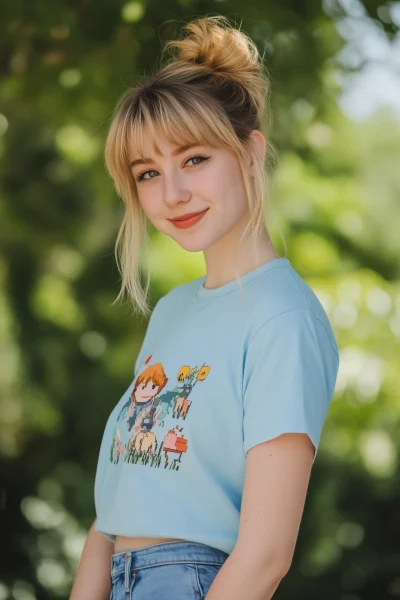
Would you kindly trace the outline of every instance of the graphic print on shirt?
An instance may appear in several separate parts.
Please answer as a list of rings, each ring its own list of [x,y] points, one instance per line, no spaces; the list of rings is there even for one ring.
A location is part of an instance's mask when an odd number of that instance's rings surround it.
[[[117,464],[121,458],[126,463],[146,465],[152,467],[161,467],[178,470],[181,463],[182,455],[188,451],[188,442],[184,434],[184,427],[179,423],[165,433],[160,434],[159,429],[165,425],[165,420],[186,421],[192,402],[189,397],[195,385],[206,379],[210,371],[210,367],[206,365],[191,367],[185,365],[181,366],[177,375],[177,384],[171,389],[165,389],[169,379],[166,375],[161,362],[148,365],[153,355],[149,355],[144,364],[148,366],[139,374],[135,381],[134,387],[127,401],[122,407],[118,416],[110,449],[110,460],[113,464]],[[153,428],[158,428],[157,436]]]

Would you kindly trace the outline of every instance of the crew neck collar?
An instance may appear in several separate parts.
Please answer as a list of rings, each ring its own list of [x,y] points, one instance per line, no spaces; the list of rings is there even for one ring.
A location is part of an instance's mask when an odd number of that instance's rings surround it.
[[[204,287],[204,283],[206,279],[206,274],[204,276],[198,279],[198,285],[196,291],[196,300],[203,303],[213,300],[231,293],[238,290],[239,282],[235,279],[219,287],[210,289]],[[269,272],[278,268],[286,268],[291,266],[289,259],[280,257],[268,261],[255,269],[244,274],[240,278],[243,288],[268,272]]]

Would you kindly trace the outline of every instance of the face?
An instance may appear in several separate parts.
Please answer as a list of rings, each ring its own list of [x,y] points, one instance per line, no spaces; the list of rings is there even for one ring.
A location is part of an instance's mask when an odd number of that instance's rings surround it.
[[[242,230],[248,217],[248,206],[238,162],[233,152],[221,146],[196,146],[182,150],[163,139],[156,139],[161,154],[157,154],[149,137],[144,137],[144,155],[147,159],[144,163],[131,165],[131,170],[136,182],[139,200],[146,215],[151,222],[159,231],[172,238],[183,248],[191,252],[201,251],[215,244],[236,229]],[[200,211],[205,211],[202,216],[185,222],[175,223],[171,219]],[[139,155],[132,149],[130,157],[131,162],[140,159]]]
[[[143,383],[139,384],[135,392],[135,398],[137,403],[143,403],[147,402],[151,398],[156,396],[159,390],[159,386],[158,386],[150,379],[147,384]]]

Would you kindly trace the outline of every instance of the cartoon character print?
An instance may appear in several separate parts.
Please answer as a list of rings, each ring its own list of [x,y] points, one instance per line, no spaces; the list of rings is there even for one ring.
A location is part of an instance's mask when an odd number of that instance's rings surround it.
[[[156,363],[148,366],[137,378],[133,389],[127,401],[122,407],[117,419],[117,427],[113,442],[113,462],[118,462],[121,451],[121,440],[118,425],[132,433],[126,447],[129,452],[133,450],[139,452],[153,454],[155,449],[156,443],[155,435],[151,430],[158,422],[158,415],[159,411],[154,400],[157,395],[165,386],[168,380],[161,363]],[[150,356],[145,363],[149,362]]]
[[[121,440],[120,433],[118,428],[117,426],[116,430],[111,447],[110,460],[113,462],[117,462],[119,461],[119,457],[123,450],[124,450],[124,446]]]
[[[192,402],[188,397],[197,383],[206,379],[210,370],[210,366],[195,367],[191,368],[185,365],[180,368],[177,377],[178,384],[172,389],[166,390],[162,393],[168,381],[162,363],[158,362],[145,368],[136,379],[134,387],[127,402],[123,405],[118,416],[110,451],[110,459],[113,464],[118,463],[122,454],[124,462],[159,467],[164,457],[163,466],[178,471],[182,455],[187,452],[188,448],[187,440],[183,433],[183,427],[176,426],[168,430],[163,439],[153,431],[154,426],[164,427],[164,422],[167,416],[174,419],[186,419]],[[131,435],[126,443],[122,443],[120,428],[129,431]],[[151,354],[145,362],[146,366],[151,359]],[[169,462],[172,454],[173,460]]]
[[[199,370],[198,366],[191,369],[189,366],[182,366],[178,374],[177,381],[183,384],[178,388],[179,392],[176,397],[173,409],[173,417],[186,419],[191,403],[188,397],[194,388],[195,384],[206,379],[210,370],[210,366],[203,365]]]

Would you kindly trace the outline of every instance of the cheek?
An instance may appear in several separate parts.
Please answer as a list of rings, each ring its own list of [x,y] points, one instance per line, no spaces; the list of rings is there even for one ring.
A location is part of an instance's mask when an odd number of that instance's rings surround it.
[[[144,192],[140,192],[138,195],[139,203],[142,209],[147,216],[151,215],[153,210],[156,205],[156,201],[155,196],[151,197],[151,196],[152,195],[145,191]]]
[[[239,167],[232,161],[225,161],[214,170],[207,179],[206,185],[208,186],[210,190],[216,191],[225,196],[229,196],[233,193],[236,195],[240,194],[243,184]]]
[[[217,212],[223,212],[225,216],[229,216],[233,219],[244,210],[246,202],[245,190],[240,175],[235,171],[221,170],[220,175],[210,182],[210,195],[209,197],[214,199],[214,206]]]
[[[143,210],[146,214],[150,213],[155,210],[153,209],[161,202],[157,199],[160,197],[160,189],[155,180],[147,183],[141,183],[137,184],[136,191],[138,201]]]

